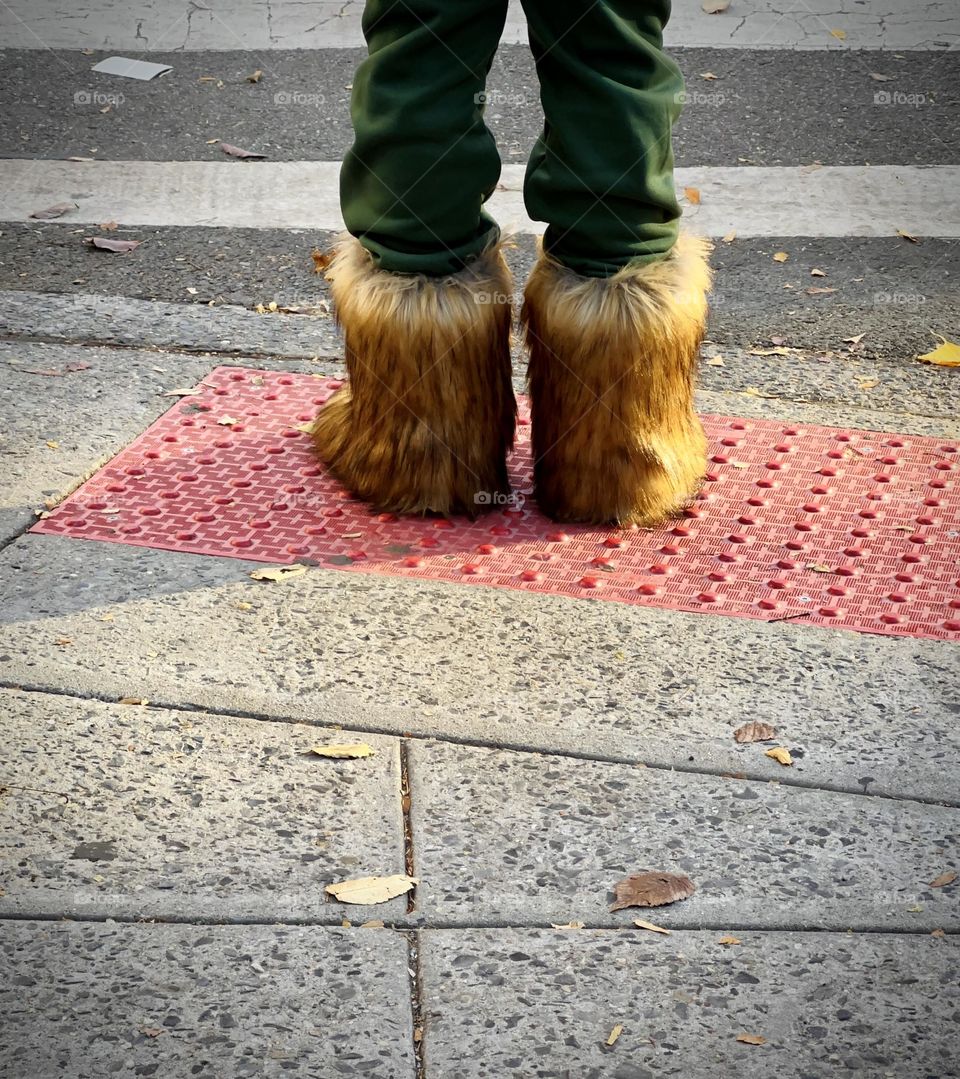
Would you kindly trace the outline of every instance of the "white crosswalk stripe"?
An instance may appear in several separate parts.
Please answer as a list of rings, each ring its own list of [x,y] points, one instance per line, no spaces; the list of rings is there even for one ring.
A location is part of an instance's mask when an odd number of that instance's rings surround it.
[[[0,41],[15,48],[85,48],[136,51],[217,50],[259,50],[362,46],[360,22],[363,0],[271,0],[219,0],[201,5],[191,0],[159,3],[152,0],[93,0],[74,10],[56,0],[5,0],[0,6]],[[955,0],[811,0],[794,5],[774,4],[769,0],[736,0],[724,14],[707,15],[698,0],[676,0],[666,39],[671,47],[842,49],[906,50],[960,47],[960,7]],[[519,0],[512,0],[503,42],[524,44],[528,35]]]
[[[115,218],[127,225],[236,228],[338,230],[343,227],[338,200],[339,162],[76,162],[8,160],[0,163],[0,221],[24,221],[47,206],[73,200],[78,204],[68,220],[94,224]],[[960,165],[925,168],[900,166],[826,167],[811,168],[713,167],[677,169],[676,179],[688,226],[706,236],[721,237],[734,230],[741,238],[766,236],[857,237],[894,236],[898,229],[919,236],[960,238],[960,203],[944,199],[944,192],[960,190]],[[523,166],[507,165],[488,208],[506,230],[522,233],[541,233],[543,224],[529,220],[522,203]],[[693,206],[684,191],[689,188],[698,192],[701,202]]]

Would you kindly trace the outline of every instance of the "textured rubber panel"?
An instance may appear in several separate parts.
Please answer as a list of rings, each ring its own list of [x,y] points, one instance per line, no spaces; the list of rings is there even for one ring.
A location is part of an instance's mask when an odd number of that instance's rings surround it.
[[[957,444],[934,439],[714,416],[704,417],[712,449],[709,475],[698,500],[682,518],[655,530],[558,526],[539,514],[531,498],[529,431],[523,399],[518,444],[512,459],[513,500],[475,519],[395,518],[353,500],[314,460],[306,427],[339,381],[226,367],[213,370],[196,396],[183,397],[139,438],[32,529],[36,532],[278,563],[307,561],[357,572],[403,575],[769,620],[794,620],[862,631],[960,640],[960,455]]]

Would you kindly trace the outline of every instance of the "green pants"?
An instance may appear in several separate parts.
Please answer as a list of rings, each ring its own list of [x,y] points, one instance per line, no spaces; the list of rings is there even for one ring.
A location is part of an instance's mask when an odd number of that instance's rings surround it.
[[[355,140],[341,172],[341,204],[346,227],[373,255],[379,267],[390,271],[439,275],[455,272],[498,238],[498,226],[483,208],[501,176],[495,140],[483,121],[486,78],[504,26],[508,0],[367,0],[362,24],[370,52],[355,76],[352,105]],[[533,219],[547,222],[545,248],[559,261],[583,275],[604,277],[629,264],[661,259],[675,244],[680,213],[673,184],[672,126],[680,111],[684,83],[676,64],[662,51],[662,30],[670,14],[670,0],[523,0],[546,123],[528,162],[524,188],[525,207]]]

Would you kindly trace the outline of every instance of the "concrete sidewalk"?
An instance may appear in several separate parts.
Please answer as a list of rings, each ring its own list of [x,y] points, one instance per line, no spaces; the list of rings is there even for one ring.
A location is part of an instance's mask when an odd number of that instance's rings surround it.
[[[250,580],[251,563],[26,534],[37,512],[65,495],[171,405],[166,390],[193,383],[218,363],[332,372],[337,338],[311,362],[299,328],[264,341],[266,358],[231,353],[242,313],[158,322],[155,305],[124,301],[119,332],[166,348],[13,342],[2,345],[6,485],[0,513],[0,732],[10,751],[0,777],[0,946],[4,959],[0,1074],[22,1077],[130,1075],[599,1076],[957,1076],[950,1023],[959,1006],[960,884],[930,885],[958,866],[958,652],[952,643],[881,637],[321,569],[276,586]],[[926,370],[901,370],[912,414],[740,393],[706,390],[700,403],[708,409],[957,437]],[[608,912],[615,881],[644,868],[687,873],[698,889],[670,908]],[[336,903],[323,889],[339,879],[409,873],[420,881],[411,894],[370,908]],[[788,770],[731,736],[750,718],[775,723],[797,762]],[[363,760],[321,760],[313,745],[365,740],[375,752]],[[669,937],[633,927],[639,916],[671,930]]]

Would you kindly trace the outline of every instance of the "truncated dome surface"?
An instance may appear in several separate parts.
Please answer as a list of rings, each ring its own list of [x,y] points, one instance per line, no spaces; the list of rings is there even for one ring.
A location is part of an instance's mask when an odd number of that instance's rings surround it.
[[[494,506],[477,518],[396,518],[352,499],[315,459],[305,427],[341,382],[331,379],[222,366],[209,374],[198,395],[182,397],[148,430],[32,529],[36,532],[275,563],[314,562],[326,568],[414,577],[768,620],[790,620],[870,632],[960,640],[960,446],[940,439],[718,416],[703,417],[710,442],[709,473],[700,495],[682,517],[654,530],[557,525],[538,513],[532,490],[527,401],[520,400],[521,420],[510,469],[514,493],[508,504]]]

